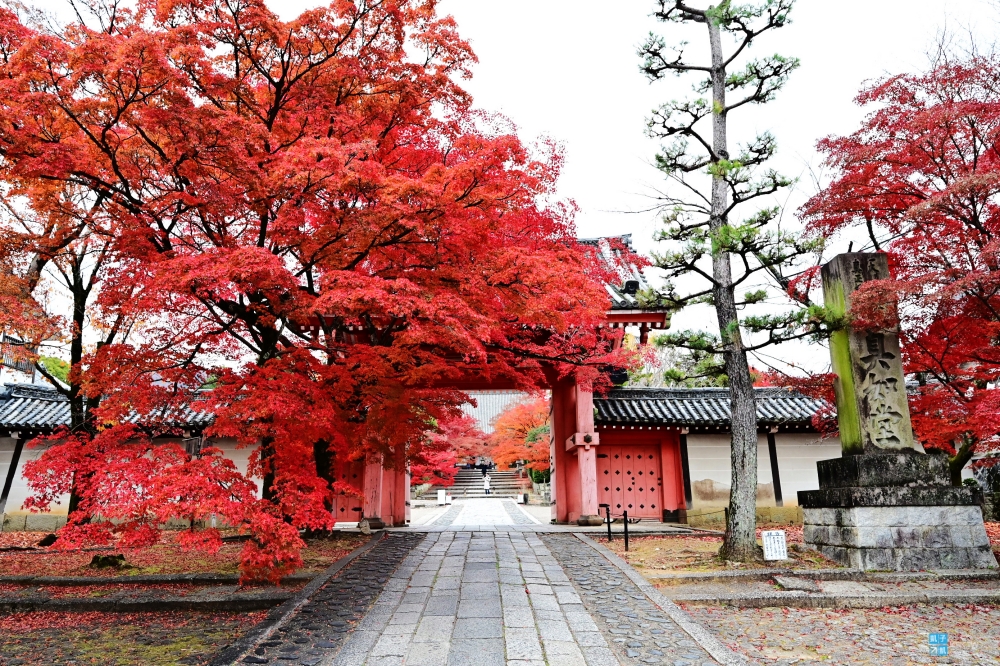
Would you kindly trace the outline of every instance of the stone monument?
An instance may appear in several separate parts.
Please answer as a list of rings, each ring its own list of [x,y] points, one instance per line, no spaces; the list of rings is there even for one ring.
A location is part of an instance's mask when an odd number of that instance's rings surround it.
[[[817,462],[820,490],[798,492],[799,503],[804,513],[804,543],[846,566],[868,570],[908,570],[998,567],[989,544],[980,508],[971,489],[951,485],[946,456],[921,452],[913,441],[897,330],[863,331],[849,326],[832,334],[830,343],[842,453],[841,458]],[[852,293],[866,281],[888,278],[889,272],[885,254],[841,253],[822,268],[825,305],[832,314],[844,315],[850,311]]]

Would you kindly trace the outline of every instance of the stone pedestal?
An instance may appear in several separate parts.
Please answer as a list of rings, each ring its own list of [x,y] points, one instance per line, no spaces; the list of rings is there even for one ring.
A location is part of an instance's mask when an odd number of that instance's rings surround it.
[[[841,564],[865,570],[985,569],[998,567],[983,525],[982,513],[974,493],[968,488],[951,486],[946,457],[915,452],[889,452],[847,456],[818,463],[820,490],[798,492],[799,503],[804,512],[804,543]]]

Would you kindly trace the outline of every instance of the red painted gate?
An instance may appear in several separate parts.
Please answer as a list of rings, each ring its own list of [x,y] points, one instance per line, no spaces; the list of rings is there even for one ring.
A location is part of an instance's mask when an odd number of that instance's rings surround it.
[[[601,444],[598,448],[597,463],[598,491],[599,503],[610,505],[612,515],[619,515],[628,510],[629,517],[662,519],[662,471],[658,446],[618,446]]]

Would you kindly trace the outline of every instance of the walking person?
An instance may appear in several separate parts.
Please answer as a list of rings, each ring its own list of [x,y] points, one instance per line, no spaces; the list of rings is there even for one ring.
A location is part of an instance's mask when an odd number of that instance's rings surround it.
[[[486,495],[491,495],[490,487],[491,479],[490,474],[486,473],[483,478],[484,490]]]

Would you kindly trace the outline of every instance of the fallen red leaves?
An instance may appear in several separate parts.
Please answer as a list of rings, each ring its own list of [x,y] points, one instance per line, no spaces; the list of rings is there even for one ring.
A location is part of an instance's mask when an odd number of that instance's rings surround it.
[[[177,542],[174,534],[166,533],[160,545],[145,549],[126,552],[126,559],[129,569],[90,569],[89,564],[95,552],[91,551],[59,551],[50,549],[0,552],[0,574],[5,575],[87,576],[105,576],[110,577],[146,574],[205,573],[238,574],[243,543],[224,543],[216,553],[210,554],[200,551],[184,551]],[[368,539],[362,535],[346,534],[327,539],[311,539],[302,553],[304,565],[301,571],[305,573],[321,571]],[[31,543],[37,542],[42,533],[12,533],[13,534],[31,534]]]
[[[169,623],[177,627],[183,627],[189,624],[205,622],[206,614],[183,612],[131,613],[71,612],[38,611],[27,613],[15,613],[7,615],[0,615],[0,631],[15,633],[23,633],[52,628],[74,628],[119,625],[131,625],[144,626],[156,623]],[[240,613],[241,621],[249,627],[263,620],[267,615],[267,611]],[[220,614],[207,615],[207,620],[231,618],[232,614]]]

